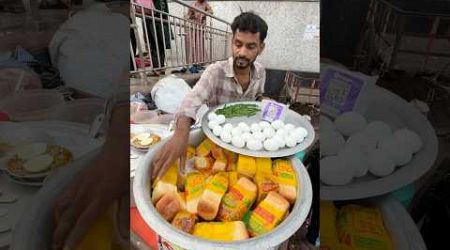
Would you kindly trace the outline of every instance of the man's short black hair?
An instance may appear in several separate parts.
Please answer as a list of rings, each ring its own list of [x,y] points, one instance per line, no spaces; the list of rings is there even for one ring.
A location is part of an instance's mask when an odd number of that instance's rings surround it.
[[[260,33],[260,41],[262,42],[266,39],[268,27],[266,22],[260,17],[252,12],[243,12],[238,16],[236,17],[231,25],[231,28],[234,35],[238,29],[240,33],[241,32]]]

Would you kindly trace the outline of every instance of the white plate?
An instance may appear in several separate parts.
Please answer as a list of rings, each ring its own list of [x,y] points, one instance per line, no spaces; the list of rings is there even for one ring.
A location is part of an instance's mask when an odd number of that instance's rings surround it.
[[[297,127],[299,126],[303,127],[307,130],[308,134],[304,141],[291,148],[285,148],[275,151],[265,151],[267,150],[255,151],[244,148],[238,148],[230,144],[224,142],[219,138],[213,134],[211,130],[208,126],[208,114],[227,105],[228,106],[236,104],[258,104],[261,108],[262,102],[235,102],[217,106],[211,109],[203,116],[202,123],[202,129],[206,136],[218,145],[228,150],[241,154],[256,157],[268,157],[272,158],[290,156],[295,154],[308,148],[314,141],[315,134],[314,129],[309,121],[303,116],[289,109],[287,110],[284,122],[286,123],[290,123]],[[251,117],[238,117],[227,119],[227,121],[235,126],[240,122],[245,122],[248,124],[261,121],[261,116],[259,111],[257,114]]]
[[[140,133],[144,133],[146,132],[155,134],[161,137],[161,140],[173,134],[173,132],[168,131],[168,127],[167,125],[155,124],[131,124],[130,127],[130,133],[136,134]],[[142,149],[134,147],[131,145],[132,150],[135,151],[139,152],[144,153],[148,151],[148,149]],[[150,147],[150,148],[154,146],[154,145]]]
[[[10,122],[0,125],[0,129],[7,128],[15,136],[7,139],[11,140],[19,136],[22,132],[26,131],[26,136],[20,139],[19,144],[37,142],[43,142],[49,144],[59,145],[67,149],[73,154],[73,162],[88,152],[89,152],[102,145],[104,139],[97,139],[93,138],[88,135],[89,127],[86,125],[77,123],[58,121],[41,121],[37,122],[26,122],[14,123]],[[0,159],[0,168],[9,173],[9,174],[18,178],[42,178],[48,176],[52,170],[47,170],[40,173],[32,173],[25,175],[18,175],[8,170],[5,165],[6,161],[11,157],[11,153]]]
[[[364,115],[368,118],[369,121],[380,120],[385,121],[394,130],[404,127],[407,127],[415,132],[422,138],[423,144],[422,148],[407,165],[398,168],[390,175],[385,177],[379,178],[369,175],[355,179],[350,184],[343,186],[329,186],[321,183],[320,188],[320,197],[324,200],[351,200],[372,197],[385,194],[391,192],[411,183],[419,178],[429,170],[435,161],[438,153],[438,141],[434,129],[426,118],[420,112],[407,102],[396,95],[384,89],[375,86],[366,97],[369,104],[368,109],[364,111]]]
[[[55,175],[46,180],[44,185],[39,190],[26,204],[26,208],[22,209],[23,213],[17,216],[19,222],[13,221],[14,225],[16,225],[12,233],[11,249],[25,249],[29,250],[40,249],[48,249],[52,235],[52,222],[53,215],[52,211],[55,200],[60,194],[66,190],[66,186],[72,182],[74,177],[85,167],[88,167],[90,162],[97,156],[100,151],[98,149],[88,153],[76,161],[68,164],[67,168],[61,169],[52,173]]]

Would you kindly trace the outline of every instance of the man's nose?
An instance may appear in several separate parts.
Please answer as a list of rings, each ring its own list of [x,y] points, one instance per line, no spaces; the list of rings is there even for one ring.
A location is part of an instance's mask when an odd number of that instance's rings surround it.
[[[243,57],[247,58],[248,56],[248,54],[249,50],[244,46],[242,46],[238,51],[238,53],[239,57]]]

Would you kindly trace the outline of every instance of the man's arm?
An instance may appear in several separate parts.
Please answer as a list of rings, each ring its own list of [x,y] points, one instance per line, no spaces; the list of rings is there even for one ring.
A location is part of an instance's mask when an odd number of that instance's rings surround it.
[[[153,167],[152,178],[161,177],[174,162],[178,159],[180,159],[180,165],[184,165],[184,163],[188,142],[191,125],[195,122],[198,109],[209,99],[214,87],[214,70],[210,67],[208,67],[194,87],[185,97],[176,116],[175,125],[175,130],[174,134],[171,138],[156,155],[153,162]]]

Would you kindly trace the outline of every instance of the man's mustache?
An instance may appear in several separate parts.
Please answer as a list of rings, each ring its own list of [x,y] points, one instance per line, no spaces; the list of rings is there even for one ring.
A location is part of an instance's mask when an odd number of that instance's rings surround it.
[[[238,60],[246,60],[244,61],[250,62],[250,59],[243,57],[237,57],[235,58],[236,62]]]

